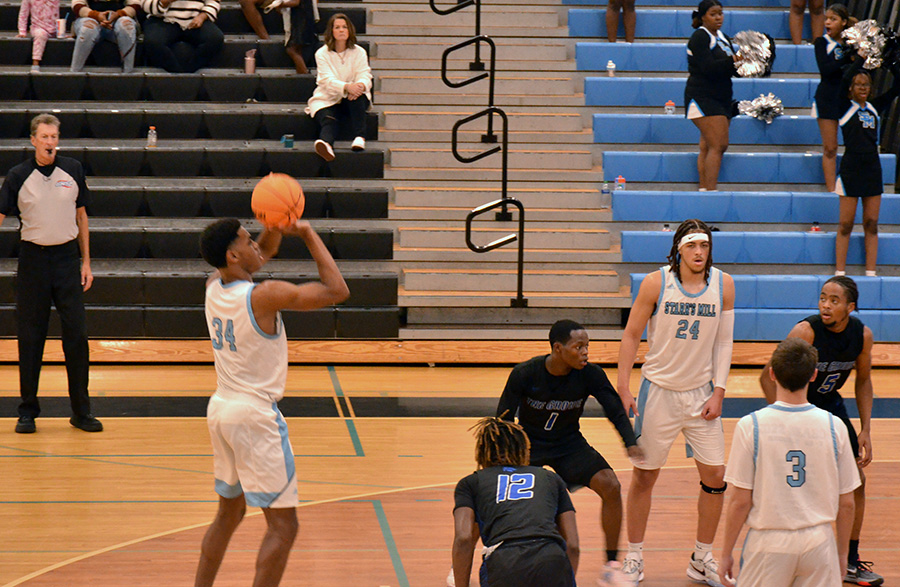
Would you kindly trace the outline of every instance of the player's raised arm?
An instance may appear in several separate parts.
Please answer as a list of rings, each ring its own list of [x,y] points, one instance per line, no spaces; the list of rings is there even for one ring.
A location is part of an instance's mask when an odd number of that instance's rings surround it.
[[[776,388],[775,381],[770,377],[771,358],[765,366],[759,378],[760,386],[767,401],[770,405],[776,401]],[[815,336],[811,326],[807,321],[799,321],[791,330],[786,338],[799,338],[813,345]]]
[[[859,414],[861,428],[858,434],[859,452],[858,465],[863,468],[870,464],[873,458],[873,451],[871,439],[871,417],[874,391],[871,378],[872,352],[874,340],[870,327],[864,327],[863,348],[856,361],[855,397]]]
[[[254,312],[272,312],[285,309],[290,310],[312,310],[329,306],[344,301],[349,295],[349,290],[333,258],[318,235],[306,221],[299,221],[282,231],[286,234],[296,235],[304,241],[317,265],[320,281],[305,283],[299,285],[279,280],[271,280],[261,283],[253,293]]]
[[[282,240],[282,233],[276,229],[265,228],[255,240],[259,246],[261,255],[266,263],[277,254]]]
[[[630,390],[630,375],[633,368],[642,334],[655,309],[661,286],[661,273],[657,271],[646,276],[642,282],[637,296],[632,307],[621,341],[618,360],[618,368],[617,391],[627,414],[629,409],[638,417],[637,405]]]

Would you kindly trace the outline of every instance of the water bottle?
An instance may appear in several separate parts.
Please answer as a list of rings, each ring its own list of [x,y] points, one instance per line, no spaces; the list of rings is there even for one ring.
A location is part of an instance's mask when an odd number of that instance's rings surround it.
[[[671,232],[670,224],[666,223],[664,225],[663,223],[662,231],[665,232]]]
[[[617,191],[620,190],[624,190],[626,186],[626,180],[623,176],[619,175],[616,180],[616,184],[615,188]]]
[[[147,137],[147,147],[157,147],[157,132],[155,126],[150,126]]]
[[[601,192],[602,201],[604,205],[608,203],[610,199],[608,199],[611,195],[611,190],[608,182],[604,181],[602,185]]]
[[[609,60],[607,64],[607,68],[608,76],[610,77],[614,77],[615,75],[615,71],[616,67],[615,63],[611,60]]]
[[[675,113],[675,103],[671,100],[670,100],[665,103],[665,114],[670,115],[674,115]]]
[[[813,222],[813,223],[810,229],[810,232],[821,232],[821,229],[818,222]]]

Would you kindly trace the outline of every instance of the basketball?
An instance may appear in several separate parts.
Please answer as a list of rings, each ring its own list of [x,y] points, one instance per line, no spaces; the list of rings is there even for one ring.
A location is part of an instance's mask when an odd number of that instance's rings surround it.
[[[300,218],[304,209],[305,199],[301,186],[294,178],[282,173],[271,173],[259,181],[252,192],[251,207],[257,219],[267,228],[275,228],[287,226]]]

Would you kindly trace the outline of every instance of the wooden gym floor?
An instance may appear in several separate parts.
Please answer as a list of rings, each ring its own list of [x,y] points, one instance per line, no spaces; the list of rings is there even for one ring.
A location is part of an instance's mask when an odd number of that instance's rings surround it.
[[[91,385],[95,414],[103,420],[105,432],[91,435],[69,427],[64,368],[54,364],[44,367],[41,396],[46,417],[38,418],[38,434],[18,435],[13,432],[18,385],[15,365],[0,366],[0,492],[0,585],[95,587],[191,586],[201,538],[216,509],[210,447],[203,416],[204,402],[215,386],[214,369],[206,365],[112,365],[92,367]],[[491,414],[510,367],[296,366],[290,368],[284,410],[296,455],[301,503],[301,529],[282,585],[289,586],[442,586],[450,567],[453,491],[456,481],[474,469],[472,438],[468,430],[479,415]],[[868,470],[869,502],[861,552],[892,585],[900,578],[900,502],[900,370],[881,369],[874,372],[877,416],[872,427],[876,460]],[[691,463],[676,446],[656,490],[646,544],[646,587],[691,586],[684,574],[694,534],[697,477]],[[249,585],[265,521],[252,508],[233,539],[216,585]],[[592,585],[603,560],[603,541],[598,525],[600,499],[585,489],[574,494],[583,551],[578,583]],[[619,439],[609,423],[590,409],[581,426],[588,440],[607,457],[626,489],[631,473]],[[736,417],[759,404],[758,369],[733,370],[726,407],[725,431],[729,444]],[[615,382],[615,368],[606,371]]]

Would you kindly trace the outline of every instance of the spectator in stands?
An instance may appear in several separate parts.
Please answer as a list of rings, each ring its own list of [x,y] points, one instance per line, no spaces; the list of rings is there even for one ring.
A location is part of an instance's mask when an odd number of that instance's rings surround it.
[[[117,43],[124,73],[133,72],[137,38],[136,16],[140,6],[140,0],[72,0],[72,12],[76,18],[72,30],[75,41],[72,58],[71,71],[75,72],[82,71],[89,55],[100,40],[106,39]]]
[[[626,42],[634,42],[636,22],[635,4],[635,0],[609,0],[606,11],[606,24],[608,41],[612,43],[617,41],[618,18],[620,9],[623,14],[623,19]]]
[[[338,12],[329,19],[325,33],[325,44],[315,52],[317,68],[317,85],[313,95],[308,102],[306,111],[320,126],[319,139],[315,141],[315,151],[326,161],[332,161],[335,157],[333,148],[339,120],[349,118],[354,137],[351,150],[360,151],[365,149],[366,115],[371,99],[372,76],[365,49],[356,44],[355,27],[346,15]]]
[[[277,10],[283,14],[287,11],[288,18],[285,22],[285,51],[294,63],[296,72],[300,74],[309,74],[305,59],[306,52],[310,49],[314,50],[318,44],[318,38],[316,30],[316,24],[318,17],[317,3],[313,0],[240,0],[242,11],[246,19],[259,38],[268,39],[269,35],[259,10],[261,8],[267,13],[273,10]]]
[[[702,0],[692,15],[692,26],[697,30],[692,34],[687,47],[689,77],[686,84],[684,98],[687,117],[699,128],[701,135],[699,143],[698,166],[700,191],[716,190],[722,158],[728,146],[730,120],[734,112],[731,77],[735,75],[736,65],[741,59],[728,37],[720,31],[723,21],[723,9],[720,0]]]
[[[836,158],[838,147],[838,121],[845,110],[841,110],[841,101],[839,97],[843,68],[850,64],[853,52],[846,46],[841,44],[841,32],[856,23],[856,19],[850,16],[846,7],[841,4],[833,4],[827,10],[825,16],[825,34],[814,41],[816,59],[821,77],[821,81],[816,91],[811,115],[817,119],[823,143],[823,153],[822,164],[826,188],[830,192],[835,191],[836,175]]]
[[[810,15],[812,40],[815,40],[822,36],[825,28],[825,21],[824,0],[790,0],[789,25],[792,43],[799,46],[803,40],[803,16],[808,3]]]
[[[59,17],[59,0],[22,0],[18,16],[18,37],[27,37],[29,20],[31,25],[30,32],[32,39],[32,71],[36,72],[40,71],[40,65],[48,38],[57,38],[57,25]]]
[[[900,93],[900,60],[891,60],[888,65],[894,79],[892,87],[881,95],[868,101],[872,88],[872,77],[869,71],[861,68],[865,59],[858,57],[844,72],[840,93],[842,114],[839,121],[845,148],[840,165],[835,191],[840,196],[839,223],[836,238],[836,275],[845,275],[846,259],[857,206],[857,200],[862,197],[862,216],[865,239],[865,267],[867,276],[876,276],[878,241],[878,221],[883,184],[879,150],[880,127],[879,116],[888,112],[894,100]]]
[[[149,14],[144,24],[144,45],[150,64],[173,73],[192,73],[206,66],[220,51],[224,42],[224,35],[215,23],[220,5],[219,0],[142,0],[142,9]],[[179,41],[191,46],[188,53],[175,49]]]

